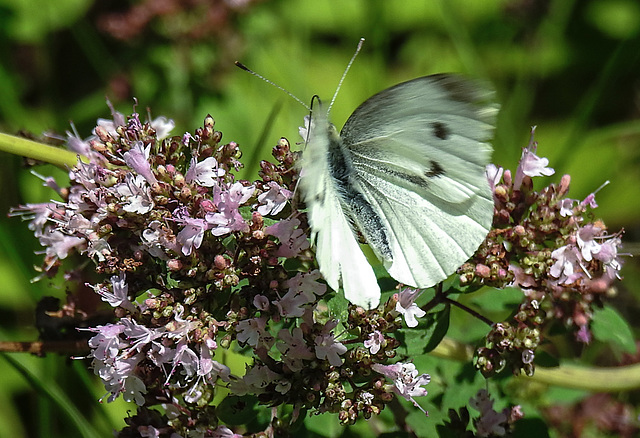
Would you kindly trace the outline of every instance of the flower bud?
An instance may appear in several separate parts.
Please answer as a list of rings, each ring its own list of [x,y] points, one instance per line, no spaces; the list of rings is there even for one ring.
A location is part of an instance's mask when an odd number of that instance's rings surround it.
[[[571,181],[570,175],[566,174],[562,176],[558,189],[557,193],[558,197],[562,197],[568,192],[570,184],[570,179]]]
[[[215,268],[219,270],[223,270],[227,268],[227,260],[221,255],[219,254],[214,257],[214,264]]]

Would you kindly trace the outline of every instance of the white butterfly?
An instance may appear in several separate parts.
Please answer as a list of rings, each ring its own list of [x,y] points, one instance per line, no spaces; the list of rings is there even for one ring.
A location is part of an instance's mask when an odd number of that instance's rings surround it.
[[[485,238],[491,226],[494,210],[492,197],[485,171],[491,155],[491,146],[486,142],[491,138],[498,107],[491,102],[492,94],[473,82],[454,75],[432,75],[402,83],[378,93],[361,104],[348,119],[339,135],[321,108],[313,110],[307,144],[303,153],[300,186],[305,202],[320,271],[330,287],[337,291],[341,280],[346,298],[351,302],[369,309],[379,305],[380,291],[375,274],[359,245],[357,234],[361,234],[393,278],[404,284],[425,289],[448,277],[472,255]]]

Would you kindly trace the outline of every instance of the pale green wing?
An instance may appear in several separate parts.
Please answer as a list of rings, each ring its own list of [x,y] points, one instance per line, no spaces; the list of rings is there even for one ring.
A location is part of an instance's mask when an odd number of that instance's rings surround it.
[[[349,151],[353,166],[352,185],[365,196],[380,220],[386,239],[375,238],[381,233],[371,228],[367,219],[354,221],[394,278],[403,283],[419,287],[429,287],[451,274],[469,258],[484,239],[490,228],[493,215],[493,202],[484,169],[490,158],[491,148],[487,141],[491,137],[497,106],[490,103],[491,94],[478,84],[450,75],[435,75],[406,82],[383,91],[364,102],[350,117],[341,133],[344,149]]]

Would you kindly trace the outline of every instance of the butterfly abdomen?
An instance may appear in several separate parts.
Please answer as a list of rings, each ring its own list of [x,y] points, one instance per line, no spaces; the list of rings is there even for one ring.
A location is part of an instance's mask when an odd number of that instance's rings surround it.
[[[350,157],[346,154],[340,138],[336,135],[330,135],[335,132],[335,128],[330,127],[329,143],[327,153],[328,166],[332,182],[338,195],[341,206],[352,227],[352,231],[356,229],[362,233],[366,240],[376,251],[377,255],[387,261],[392,261],[392,254],[386,228],[382,220],[376,213],[370,204],[354,183],[354,177],[353,164]]]

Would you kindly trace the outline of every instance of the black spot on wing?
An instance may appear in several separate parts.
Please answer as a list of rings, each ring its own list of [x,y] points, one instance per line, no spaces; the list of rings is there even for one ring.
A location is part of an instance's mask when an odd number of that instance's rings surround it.
[[[425,176],[429,178],[437,177],[442,175],[444,174],[444,170],[439,163],[435,161],[431,161],[430,164],[430,168],[429,170],[425,172]]]
[[[466,80],[456,75],[446,74],[438,74],[430,76],[439,87],[446,92],[448,98],[457,102],[468,104],[477,104],[484,92],[479,91],[479,87],[472,81]]]
[[[442,140],[446,140],[449,136],[450,135],[450,131],[447,125],[441,122],[435,122],[431,124],[433,135]]]

